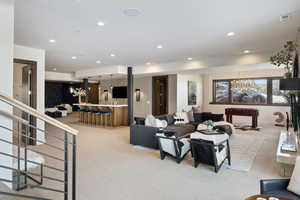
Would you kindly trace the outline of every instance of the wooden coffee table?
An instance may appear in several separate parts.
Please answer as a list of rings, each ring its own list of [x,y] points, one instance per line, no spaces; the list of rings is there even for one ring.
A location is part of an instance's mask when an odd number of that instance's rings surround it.
[[[277,197],[273,195],[256,195],[249,197],[244,200],[255,200],[260,197],[263,198],[267,199],[268,200],[269,200],[270,197],[274,197],[279,199],[280,200],[289,200],[291,199],[281,198]]]

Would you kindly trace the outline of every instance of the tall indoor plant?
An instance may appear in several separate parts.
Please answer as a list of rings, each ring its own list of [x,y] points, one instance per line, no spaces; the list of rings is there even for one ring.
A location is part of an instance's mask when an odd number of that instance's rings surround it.
[[[271,64],[275,65],[278,67],[284,66],[284,68],[286,71],[286,73],[284,75],[285,78],[290,78],[292,77],[293,61],[297,46],[294,41],[288,41],[284,46],[284,48],[270,58]]]

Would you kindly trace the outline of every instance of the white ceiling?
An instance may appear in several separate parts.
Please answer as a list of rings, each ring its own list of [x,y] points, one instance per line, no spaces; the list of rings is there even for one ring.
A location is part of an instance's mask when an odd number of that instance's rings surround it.
[[[148,62],[167,62],[180,61],[189,57],[206,62],[207,65],[212,65],[210,61],[220,57],[225,59],[241,55],[244,49],[254,50],[256,54],[269,55],[281,47],[286,40],[295,39],[297,28],[300,24],[300,0],[185,0],[69,0],[16,0],[15,19],[15,44],[39,48],[46,50],[46,66],[49,71],[56,67],[59,72],[73,72],[79,70],[111,65],[139,65]],[[138,8],[142,13],[135,17],[125,16],[122,11],[127,8]],[[291,12],[291,19],[283,23],[279,21],[279,16]],[[95,24],[99,21],[103,21],[106,26],[100,27]],[[227,38],[226,34],[232,31],[237,35]],[[55,39],[56,43],[50,44],[48,39]],[[162,49],[155,48],[159,44],[163,45]],[[78,60],[72,60],[71,56],[77,56]],[[103,64],[96,64],[96,60],[101,60]],[[111,53],[115,53],[117,57],[110,57]]]

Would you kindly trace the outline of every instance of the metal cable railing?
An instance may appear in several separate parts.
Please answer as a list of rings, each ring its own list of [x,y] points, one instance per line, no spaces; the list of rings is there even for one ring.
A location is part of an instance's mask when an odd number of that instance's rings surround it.
[[[11,146],[11,148],[15,149],[15,153],[5,152],[0,152],[1,157],[13,159],[12,166],[7,166],[0,163],[0,170],[10,170],[13,175],[11,180],[0,176],[0,182],[10,183],[13,187],[12,192],[0,191],[0,195],[16,197],[23,199],[48,200],[52,199],[59,200],[59,198],[66,200],[76,200],[76,187],[77,145],[77,131],[43,114],[38,112],[16,100],[0,94],[0,101],[5,102],[7,106],[22,111],[22,117],[25,113],[28,119],[36,118],[55,127],[58,131],[46,131],[38,127],[30,121],[25,120],[15,115],[0,109],[0,116],[3,116],[12,121],[14,125],[13,127],[8,127],[0,121],[0,144],[4,143]],[[38,134],[44,134],[46,138],[53,138],[52,142],[48,142],[37,138]],[[14,141],[7,140],[2,134],[11,134]],[[29,140],[41,144],[37,146],[29,145]],[[34,155],[42,159],[36,161],[30,156]],[[40,194],[37,190],[47,191]],[[26,189],[32,189],[28,193]]]

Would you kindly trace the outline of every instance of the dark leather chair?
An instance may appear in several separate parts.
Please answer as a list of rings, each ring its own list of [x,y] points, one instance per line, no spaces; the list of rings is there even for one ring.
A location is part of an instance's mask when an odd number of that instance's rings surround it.
[[[270,179],[266,180],[261,180],[260,182],[260,186],[261,194],[272,195],[276,195],[274,196],[293,200],[300,200],[300,196],[288,191],[287,189],[290,179]]]

